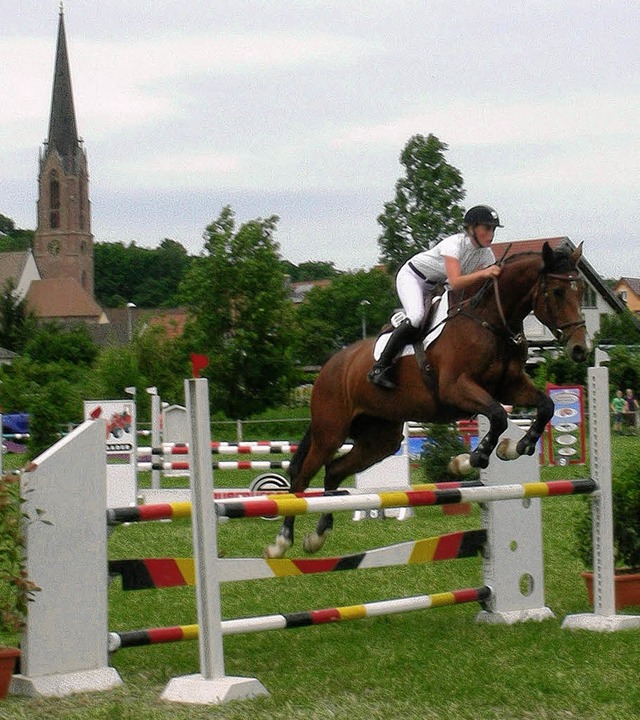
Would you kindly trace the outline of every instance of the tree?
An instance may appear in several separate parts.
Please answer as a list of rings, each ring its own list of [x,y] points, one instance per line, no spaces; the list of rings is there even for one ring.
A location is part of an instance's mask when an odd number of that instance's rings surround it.
[[[364,329],[367,335],[375,335],[382,325],[388,321],[398,303],[390,276],[378,268],[373,270],[339,274],[326,288],[316,287],[310,291],[305,300],[297,309],[297,323],[304,331],[299,340],[298,359],[303,364],[321,364],[340,348],[361,338]]]
[[[395,270],[414,253],[428,249],[445,237],[460,230],[464,211],[460,203],[465,197],[462,177],[459,171],[445,160],[444,154],[449,146],[430,133],[426,138],[421,135],[413,136],[402,151],[400,161],[405,168],[405,175],[396,182],[396,195],[393,201],[385,203],[384,212],[376,219],[383,229],[378,241],[381,251],[381,261],[387,264],[391,270]]]
[[[285,260],[282,261],[284,271],[289,277],[291,282],[298,282],[309,281],[333,278],[340,273],[335,267],[334,263],[330,261],[309,261],[301,263],[297,266]]]
[[[17,352],[21,351],[25,343],[35,327],[35,319],[33,313],[29,310],[25,298],[19,299],[16,293],[16,283],[14,278],[9,278],[5,283],[0,296],[0,347]]]
[[[13,251],[22,251],[30,249],[33,243],[34,231],[21,229],[15,227],[15,223],[12,219],[0,214],[0,252]]]
[[[208,355],[210,364],[203,373],[209,378],[210,397],[213,411],[222,411],[229,417],[240,419],[282,402],[293,382],[293,345],[295,333],[291,304],[288,298],[278,245],[273,237],[278,219],[274,216],[252,220],[236,228],[233,210],[227,205],[215,221],[206,228],[204,253],[194,261],[181,287],[181,297],[191,316],[185,331],[185,339],[191,351]]]
[[[617,314],[606,314],[602,315],[599,329],[594,339],[594,344],[617,345],[640,345],[640,331],[637,318],[627,309]]]
[[[96,243],[94,247],[95,269],[95,291],[97,302],[108,307],[122,307],[128,302],[133,302],[139,307],[169,307],[177,304],[176,297],[179,285],[192,261],[184,247],[176,241],[165,238],[157,249],[139,247],[134,242],[127,246],[120,242],[112,243]]]

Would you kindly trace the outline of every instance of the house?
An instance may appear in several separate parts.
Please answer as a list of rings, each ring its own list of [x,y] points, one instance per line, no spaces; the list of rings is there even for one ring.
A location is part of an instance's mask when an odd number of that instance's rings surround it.
[[[293,282],[289,282],[287,286],[290,292],[290,299],[295,304],[299,304],[305,301],[307,294],[316,287],[325,288],[331,284],[331,279],[321,279],[319,280],[314,280]]]
[[[9,251],[0,253],[0,292],[4,292],[7,282],[13,281],[15,285],[15,290],[14,294],[17,300],[21,300],[26,296],[32,281],[40,279],[40,274],[31,250],[24,251]]]
[[[584,291],[582,301],[582,312],[585,320],[588,337],[593,338],[600,328],[601,316],[608,314],[618,314],[624,311],[625,305],[617,295],[611,291],[588,261],[583,251],[578,267],[584,283]],[[499,260],[517,253],[528,252],[541,252],[545,241],[554,249],[562,244],[566,244],[574,250],[577,246],[566,236],[559,237],[517,240],[510,242],[493,242],[491,247],[495,257]],[[524,331],[530,346],[542,348],[554,345],[555,340],[552,334],[532,313],[524,321]]]
[[[622,300],[622,301],[631,312],[635,314],[640,314],[640,278],[621,277],[613,287],[613,293]]]

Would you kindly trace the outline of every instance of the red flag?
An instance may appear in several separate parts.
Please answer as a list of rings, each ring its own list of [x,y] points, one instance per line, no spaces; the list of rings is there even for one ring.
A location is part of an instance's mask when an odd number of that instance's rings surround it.
[[[207,355],[191,353],[190,356],[192,366],[193,378],[200,378],[200,371],[209,365],[209,357]]]

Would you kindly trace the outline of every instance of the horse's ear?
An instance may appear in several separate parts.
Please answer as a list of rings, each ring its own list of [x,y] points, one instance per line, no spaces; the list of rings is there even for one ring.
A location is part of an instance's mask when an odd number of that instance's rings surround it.
[[[553,260],[554,254],[552,249],[548,242],[545,241],[542,248],[542,256],[545,269],[546,268],[551,268],[553,265]]]
[[[572,261],[575,267],[582,256],[583,241],[578,246],[574,251],[572,255]]]

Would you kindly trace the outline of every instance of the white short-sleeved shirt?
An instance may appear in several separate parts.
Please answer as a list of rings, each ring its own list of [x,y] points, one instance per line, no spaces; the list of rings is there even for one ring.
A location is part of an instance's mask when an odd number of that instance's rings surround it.
[[[466,275],[495,263],[495,258],[490,248],[475,247],[471,238],[464,233],[460,233],[445,238],[431,249],[414,255],[408,262],[416,269],[425,276],[427,280],[440,283],[445,283],[447,279],[445,264],[445,256],[456,258],[460,265],[461,274]]]

